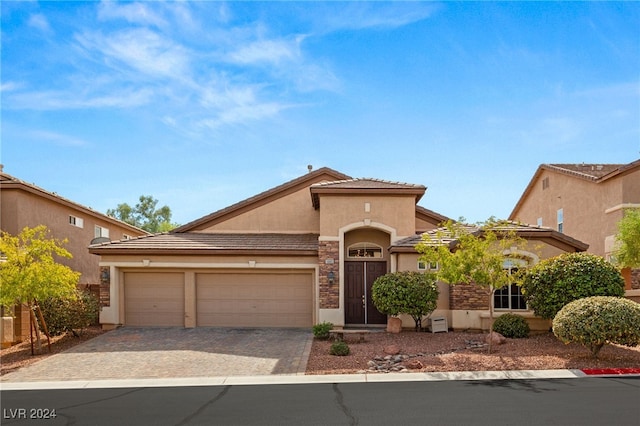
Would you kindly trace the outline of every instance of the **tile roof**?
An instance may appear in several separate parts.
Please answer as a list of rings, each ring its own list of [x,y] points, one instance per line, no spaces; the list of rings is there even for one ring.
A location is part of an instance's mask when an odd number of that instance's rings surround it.
[[[492,228],[497,231],[515,231],[521,237],[529,239],[549,239],[570,245],[580,251],[586,251],[589,245],[550,228],[542,227],[520,223],[512,221],[509,221],[502,225]],[[421,242],[423,235],[428,235],[435,241],[439,240],[441,244],[454,245],[456,240],[445,228],[439,228],[405,238],[396,242],[391,246],[390,251],[412,251],[416,245]],[[476,233],[481,232],[481,228],[474,225],[465,225],[465,228],[471,233]]]
[[[116,225],[135,233],[144,234],[148,234],[148,232],[115,218],[73,201],[61,196],[57,193],[48,191],[40,187],[17,178],[4,172],[0,171],[0,188],[5,189],[18,189],[35,194],[39,196],[53,201],[59,204],[72,208]]]
[[[317,183],[310,186],[311,195],[314,208],[320,208],[319,193],[338,194],[365,193],[388,194],[410,194],[415,196],[417,203],[424,194],[426,190],[425,185],[420,185],[369,178],[356,178],[334,181]]]
[[[139,252],[160,254],[161,253],[217,253],[221,254],[228,253],[236,253],[240,251],[248,253],[255,252],[263,252],[267,254],[292,253],[317,255],[318,247],[318,234],[281,234],[277,233],[265,234],[244,234],[187,232],[185,233],[163,233],[126,240],[107,242],[90,246],[90,252],[96,254],[132,253]]]
[[[579,177],[591,180],[598,180],[615,171],[621,168],[625,164],[587,164],[584,163],[580,164],[542,164],[543,167]]]
[[[348,179],[351,177],[327,167],[322,167],[285,183],[277,186],[251,197],[217,211],[176,228],[171,232],[181,232],[192,231],[213,221],[219,220],[223,218],[262,202],[265,202],[275,197],[286,195],[290,191],[295,190],[311,181],[319,179],[326,175],[334,179]]]

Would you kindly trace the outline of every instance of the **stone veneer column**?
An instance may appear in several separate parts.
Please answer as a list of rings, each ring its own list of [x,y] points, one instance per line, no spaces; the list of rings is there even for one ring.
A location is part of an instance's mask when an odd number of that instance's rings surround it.
[[[631,270],[631,288],[634,289],[640,289],[640,268],[636,268]]]
[[[99,296],[100,306],[106,307],[110,307],[110,278],[103,278],[106,271],[106,276],[109,277],[110,271],[110,267],[106,266],[102,266],[104,267],[100,267],[100,281]]]
[[[451,287],[450,292],[450,308],[453,310],[484,310],[489,309],[489,303],[490,299],[487,293],[487,289],[480,286],[468,284],[458,284]]]
[[[340,280],[339,273],[339,241],[319,241],[318,255],[319,257],[319,305],[320,309],[339,309],[339,304]],[[327,276],[331,270],[334,274],[334,280],[333,285],[329,283]],[[325,262],[328,259],[333,259],[333,264]]]

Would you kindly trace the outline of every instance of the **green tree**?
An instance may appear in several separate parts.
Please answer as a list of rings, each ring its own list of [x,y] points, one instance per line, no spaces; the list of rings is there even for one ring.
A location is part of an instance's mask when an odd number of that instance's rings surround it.
[[[43,300],[49,298],[69,298],[74,299],[76,295],[76,287],[79,281],[80,273],[74,271],[70,268],[57,262],[55,258],[72,258],[71,254],[61,246],[67,242],[50,238],[48,229],[43,224],[34,228],[25,227],[18,236],[13,236],[5,232],[0,233],[0,251],[4,258],[0,265],[0,304],[7,307],[11,307],[16,304],[26,304],[32,307],[35,300]]]
[[[526,302],[536,315],[548,319],[553,319],[560,309],[568,303],[581,298],[593,296],[624,296],[624,280],[618,269],[603,258],[589,253],[566,253],[559,256],[543,260],[527,271],[521,284],[522,291]]]
[[[520,274],[511,274],[510,270],[504,267],[507,255],[513,251],[524,247],[527,241],[517,235],[512,223],[492,218],[474,227],[450,220],[444,223],[435,234],[424,234],[422,242],[416,246],[416,250],[421,253],[420,260],[430,264],[437,263],[438,267],[436,274],[438,279],[451,285],[462,284],[474,284],[485,289],[489,297],[490,331],[493,324],[493,305],[491,301],[496,290],[518,282],[520,278]]]
[[[158,200],[150,196],[141,195],[137,204],[133,208],[126,203],[119,204],[115,209],[108,209],[106,213],[107,215],[152,233],[163,232],[169,231],[179,226],[178,224],[170,222],[172,214],[170,209],[167,205],[157,208]]]
[[[629,267],[633,268],[640,267],[640,208],[625,209],[623,218],[618,223],[618,232],[616,236],[617,247],[615,253],[616,262],[622,267]]]
[[[438,292],[435,276],[429,273],[403,271],[387,274],[377,278],[372,287],[372,300],[377,309],[382,313],[389,315],[408,314],[415,320],[416,332],[422,328],[422,317],[430,315],[437,307]]]

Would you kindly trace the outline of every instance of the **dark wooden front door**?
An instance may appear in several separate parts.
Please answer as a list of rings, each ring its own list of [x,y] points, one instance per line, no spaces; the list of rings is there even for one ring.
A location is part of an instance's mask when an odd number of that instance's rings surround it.
[[[372,287],[375,279],[387,272],[386,262],[374,261],[353,261],[349,262],[345,262],[345,324],[385,324],[387,320],[387,316],[379,312],[373,304],[371,296],[372,292]]]

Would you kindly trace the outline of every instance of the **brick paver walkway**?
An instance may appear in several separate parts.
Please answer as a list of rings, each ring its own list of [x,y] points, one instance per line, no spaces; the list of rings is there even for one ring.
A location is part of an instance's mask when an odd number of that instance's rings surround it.
[[[104,334],[64,352],[4,376],[0,380],[6,382],[85,380],[150,378],[213,377],[224,376],[248,376],[282,374],[304,374],[313,336],[309,329],[266,329],[196,328],[135,328],[125,327]]]

